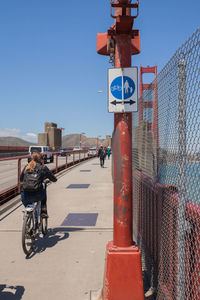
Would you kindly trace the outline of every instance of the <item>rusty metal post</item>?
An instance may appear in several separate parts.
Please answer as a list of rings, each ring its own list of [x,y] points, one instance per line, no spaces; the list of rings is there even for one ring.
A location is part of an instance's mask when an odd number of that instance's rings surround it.
[[[144,293],[142,275],[141,256],[138,247],[134,244],[132,234],[132,113],[114,113],[114,130],[112,144],[113,162],[114,166],[113,170],[114,192],[114,228],[113,241],[108,242],[106,250],[106,264],[105,268],[102,295],[103,300],[144,300]],[[122,68],[131,67],[131,56],[140,53],[140,41],[139,30],[132,30],[133,21],[136,16],[131,16],[131,8],[136,8],[138,13],[138,1],[133,4],[128,0],[116,0],[111,2],[111,7],[115,9],[115,15],[110,14],[115,20],[115,24],[111,26],[107,33],[102,34],[100,33],[97,34],[97,52],[102,55],[110,55],[110,61],[114,58],[114,64],[115,68]]]
[[[132,156],[131,152],[132,146],[132,113],[115,113],[114,118],[114,147],[113,151],[114,155],[114,239],[113,241],[114,245],[121,247],[127,247],[133,244],[132,237]],[[118,68],[131,67],[131,37],[128,35],[120,35],[115,37],[115,67]]]

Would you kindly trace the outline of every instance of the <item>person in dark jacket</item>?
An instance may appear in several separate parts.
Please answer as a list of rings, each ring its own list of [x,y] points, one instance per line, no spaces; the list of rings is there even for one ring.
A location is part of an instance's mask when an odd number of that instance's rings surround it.
[[[106,156],[105,151],[103,147],[104,146],[101,146],[98,152],[98,156],[100,159],[100,166],[103,167],[104,167],[104,163],[105,157]]]
[[[34,202],[41,201],[41,213],[42,217],[48,217],[47,210],[47,206],[46,204],[47,200],[46,189],[46,185],[44,182],[45,179],[49,179],[51,181],[55,182],[58,180],[57,179],[51,171],[46,166],[42,165],[43,159],[42,155],[41,154],[37,152],[33,152],[32,157],[31,155],[32,159],[27,166],[25,166],[21,173],[20,177],[20,181],[23,183],[26,170],[38,168],[40,169],[41,187],[38,191],[33,192],[25,191],[22,187],[21,196],[21,200],[23,204],[25,207],[29,204]]]

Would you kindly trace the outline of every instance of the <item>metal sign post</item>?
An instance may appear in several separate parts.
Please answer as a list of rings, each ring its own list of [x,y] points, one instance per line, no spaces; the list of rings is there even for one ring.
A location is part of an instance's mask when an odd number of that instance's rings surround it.
[[[136,111],[137,107],[137,76],[133,78],[130,72],[131,66],[131,56],[140,53],[140,38],[138,30],[132,30],[134,18],[138,15],[138,0],[134,5],[128,0],[116,0],[111,2],[111,8],[114,8],[115,14],[111,16],[115,19],[115,24],[110,28],[106,34],[97,34],[97,53],[110,56],[110,61],[114,61],[114,67],[113,71],[109,71],[108,106],[109,112],[114,112],[114,131],[112,144],[113,162],[114,202],[114,226],[113,241],[108,242],[106,252],[106,262],[102,296],[102,300],[144,300],[144,294],[140,251],[133,241],[132,224],[132,115],[131,111]],[[131,16],[131,8],[136,9],[137,13],[135,16]]]

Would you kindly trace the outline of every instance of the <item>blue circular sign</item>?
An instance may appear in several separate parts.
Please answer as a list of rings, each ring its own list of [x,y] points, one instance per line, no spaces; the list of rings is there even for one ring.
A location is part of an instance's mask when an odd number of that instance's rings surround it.
[[[133,80],[130,77],[126,76],[118,76],[120,77],[116,77],[112,82],[110,86],[110,90],[113,96],[118,99],[122,100],[122,77],[123,79],[123,92],[124,96],[123,98],[124,100],[129,98],[134,94],[135,90],[135,84]]]

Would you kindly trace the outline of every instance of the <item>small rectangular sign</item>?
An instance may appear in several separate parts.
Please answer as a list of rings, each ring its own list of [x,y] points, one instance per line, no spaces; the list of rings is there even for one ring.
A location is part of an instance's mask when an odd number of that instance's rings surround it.
[[[108,69],[108,112],[124,113],[127,112],[137,112],[138,92],[138,71],[137,67],[131,67],[129,68],[116,68]]]

